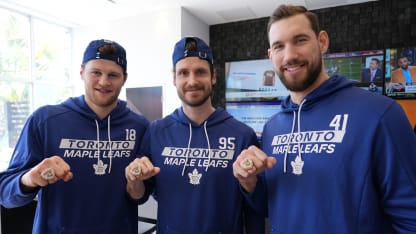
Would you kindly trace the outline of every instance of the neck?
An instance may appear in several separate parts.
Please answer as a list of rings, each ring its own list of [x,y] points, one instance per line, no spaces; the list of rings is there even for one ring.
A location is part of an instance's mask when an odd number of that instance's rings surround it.
[[[306,96],[318,87],[327,80],[329,79],[329,76],[325,73],[321,74],[315,82],[303,91],[290,91],[290,95],[292,102],[299,105],[303,100]]]
[[[215,108],[212,106],[210,101],[208,101],[203,104],[199,106],[195,107],[183,104],[182,108],[185,114],[190,120],[196,124],[201,125],[214,111],[215,113]]]
[[[99,119],[103,119],[111,113],[111,111],[115,109],[117,105],[117,102],[115,102],[110,105],[108,105],[104,107],[96,105],[88,100],[87,98],[86,101],[86,102],[89,107],[99,118]]]

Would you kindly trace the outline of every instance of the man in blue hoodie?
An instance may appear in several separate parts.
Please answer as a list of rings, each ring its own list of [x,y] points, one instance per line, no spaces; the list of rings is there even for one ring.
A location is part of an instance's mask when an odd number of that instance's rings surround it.
[[[242,234],[245,228],[248,233],[264,233],[264,217],[257,216],[252,210],[245,210],[245,201],[238,182],[233,176],[232,164],[241,151],[252,145],[258,145],[256,135],[253,129],[238,121],[221,108],[213,108],[211,101],[212,89],[216,82],[216,74],[214,69],[213,56],[211,50],[204,41],[196,37],[185,37],[176,43],[173,54],[174,77],[173,83],[182,102],[182,106],[163,119],[154,121],[146,132],[143,142],[143,151],[145,156],[132,162],[126,170],[126,177],[128,181],[127,190],[133,198],[140,199],[143,203],[152,193],[158,203],[157,218],[157,233],[204,234],[220,233],[235,234]],[[243,227],[243,215],[250,217],[248,226]]]
[[[271,232],[288,234],[292,233],[301,234],[317,233],[321,234],[402,233],[416,233],[416,137],[404,112],[395,100],[354,87],[353,83],[343,76],[336,75],[329,77],[325,72],[321,55],[326,52],[329,44],[328,34],[324,31],[320,31],[317,16],[302,6],[292,6],[282,5],[275,10],[268,23],[268,35],[270,46],[268,54],[277,74],[290,92],[290,96],[283,102],[281,111],[272,117],[264,127],[262,142],[263,151],[256,147],[251,147],[240,155],[233,165],[235,175],[240,182],[252,204],[268,212]],[[257,174],[264,171],[264,177]],[[265,184],[266,189],[258,185]],[[253,166],[244,167],[245,163]]]
[[[127,62],[125,49],[116,42],[102,39],[91,41],[84,53],[80,73],[85,86],[85,96],[70,98],[61,104],[41,107],[28,118],[19,138],[8,169],[0,174],[0,203],[6,207],[18,207],[31,202],[37,197],[37,207],[33,230],[34,234],[78,233],[93,234],[137,234],[138,203],[126,193],[125,167],[138,155],[139,144],[149,123],[144,117],[136,114],[128,109],[125,102],[118,99],[120,91],[127,79]]]

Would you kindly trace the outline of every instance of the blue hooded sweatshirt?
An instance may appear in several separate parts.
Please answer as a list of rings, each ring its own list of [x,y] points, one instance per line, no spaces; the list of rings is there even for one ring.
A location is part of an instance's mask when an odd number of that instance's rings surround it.
[[[387,97],[369,92],[353,86],[352,82],[341,76],[333,76],[308,95],[300,105],[295,104],[288,98],[282,105],[282,111],[273,116],[264,126],[262,146],[267,155],[276,157],[277,163],[273,168],[265,171],[265,180],[258,180],[266,183],[267,198],[257,198],[257,202],[267,202],[271,233],[288,234],[333,234],[396,233],[416,233],[416,137],[403,111],[396,101]]]
[[[154,165],[161,168],[160,173],[151,179],[145,181],[147,196],[143,198],[145,201],[152,192],[158,203],[157,218],[157,234],[212,234],[216,233],[237,234],[242,233],[242,215],[244,203],[244,198],[239,188],[239,183],[233,175],[232,165],[239,153],[251,145],[258,145],[255,131],[235,119],[220,107],[201,125],[197,125],[189,120],[180,107],[170,115],[163,119],[155,121],[151,124],[145,136],[143,143],[145,156],[149,156]],[[264,218],[261,222],[264,231]]]
[[[38,204],[34,222],[33,234],[55,234],[59,233],[78,234],[132,234],[138,232],[138,204],[130,198],[126,191],[125,168],[137,155],[140,142],[149,123],[144,117],[136,114],[126,107],[126,102],[119,100],[116,108],[105,118],[101,120],[87,105],[84,100],[84,95],[76,98],[71,98],[59,105],[45,106],[38,109],[28,118],[17,144],[8,169],[0,174],[0,203],[6,207],[16,207],[24,205],[34,200],[37,194]],[[20,179],[23,174],[46,158],[56,155],[61,157],[70,165],[74,178],[67,182],[61,181],[36,190],[32,193],[23,193],[20,187]]]

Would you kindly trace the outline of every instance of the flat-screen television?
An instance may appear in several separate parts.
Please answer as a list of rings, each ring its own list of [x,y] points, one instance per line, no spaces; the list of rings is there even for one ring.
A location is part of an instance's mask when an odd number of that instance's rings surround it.
[[[255,101],[276,101],[284,99],[289,93],[287,89],[284,86],[275,72],[269,59],[259,59],[255,60],[235,61],[225,62],[225,69],[226,89],[225,94],[226,98],[226,102]]]
[[[344,52],[338,53],[329,53],[323,55],[325,69],[329,76],[340,74],[345,76],[351,80],[355,81],[357,86],[369,91],[381,94],[383,93],[384,81],[384,50],[367,50],[365,51]]]
[[[230,113],[233,117],[251,127],[255,131],[258,138],[261,139],[263,128],[264,125],[269,118],[280,110],[281,106],[280,105],[281,102],[227,102],[225,107],[228,113]]]
[[[386,49],[385,68],[385,94],[390,97],[394,98],[403,99],[412,99],[416,98],[416,47],[407,47],[405,48],[392,48]]]

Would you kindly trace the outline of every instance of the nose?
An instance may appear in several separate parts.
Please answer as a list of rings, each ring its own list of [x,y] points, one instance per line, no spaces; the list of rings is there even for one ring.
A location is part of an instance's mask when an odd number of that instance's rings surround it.
[[[196,76],[195,72],[191,72],[188,77],[187,81],[189,85],[193,85],[197,83],[197,74]]]
[[[99,79],[99,85],[104,86],[110,85],[111,84],[110,79],[108,76],[109,75],[102,75]]]
[[[290,63],[292,61],[297,59],[298,58],[298,54],[295,46],[293,45],[286,45],[284,49],[284,54],[283,52],[284,58],[283,60],[284,64]]]

